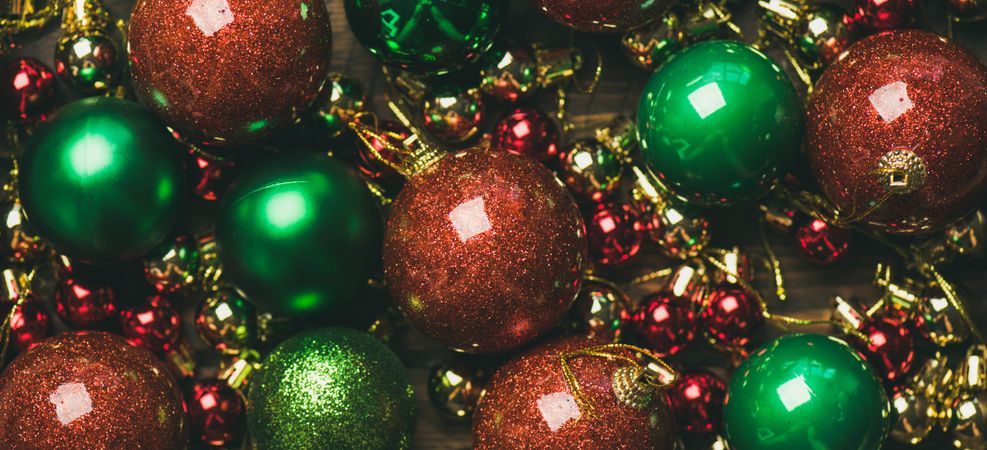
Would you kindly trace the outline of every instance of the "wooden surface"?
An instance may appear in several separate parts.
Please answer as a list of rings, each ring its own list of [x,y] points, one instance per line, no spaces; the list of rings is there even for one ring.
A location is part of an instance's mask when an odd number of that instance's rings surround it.
[[[790,296],[788,302],[772,304],[773,311],[808,318],[820,318],[828,316],[828,302],[832,295],[854,296],[869,303],[880,293],[871,283],[875,264],[880,261],[891,262],[895,259],[890,252],[857,236],[850,255],[837,264],[829,266],[814,265],[801,258],[784,236],[774,233],[770,239],[781,260]],[[590,49],[594,44],[602,51],[604,69],[599,87],[591,94],[574,93],[571,97],[569,110],[572,120],[584,130],[577,130],[574,136],[588,132],[587,128],[605,123],[613,114],[634,113],[647,74],[626,62],[620,52],[616,36],[581,37],[576,41]],[[450,422],[439,417],[429,404],[424,391],[429,368],[450,354],[414,332],[405,330],[396,337],[395,346],[405,364],[418,392],[419,419],[414,444],[415,449],[456,450],[470,448],[470,424]],[[349,74],[364,84],[373,95],[373,110],[386,116],[386,106],[377,64],[358,43],[348,28],[341,0],[328,0],[334,33],[333,69]],[[738,245],[752,253],[760,252],[761,248],[756,226],[757,215],[750,206],[712,211],[714,244],[720,247]],[[503,30],[506,34],[540,42],[563,44],[571,37],[569,31],[543,18],[523,0],[515,0],[510,16]],[[947,269],[946,274],[967,288],[975,304],[982,306],[987,287],[984,262],[959,261]],[[33,55],[50,65],[55,41],[60,33],[55,26],[21,40],[24,45],[17,53]],[[969,24],[957,28],[957,41],[975,52],[983,60],[987,60],[987,24]],[[668,261],[657,256],[654,247],[645,247],[644,256],[631,266],[609,275],[616,280],[627,280],[635,275],[668,265]],[[757,32],[753,1],[745,0],[744,4],[732,5],[737,20],[751,40]],[[702,348],[687,353],[685,363],[692,367],[722,367],[725,363],[722,356]],[[928,4],[926,26],[943,34],[946,26],[938,3]],[[127,17],[133,0],[104,0],[113,14],[119,17]],[[947,448],[947,441],[941,436],[920,447],[930,449]],[[631,292],[637,298],[655,287],[646,285]],[[758,282],[768,294],[768,281],[762,272]],[[193,335],[190,316],[186,314],[186,335]],[[61,98],[66,101],[72,96],[63,84]],[[551,98],[546,94],[539,102],[550,108]],[[915,448],[889,444],[887,448]],[[493,119],[496,113],[490,112],[487,119]]]

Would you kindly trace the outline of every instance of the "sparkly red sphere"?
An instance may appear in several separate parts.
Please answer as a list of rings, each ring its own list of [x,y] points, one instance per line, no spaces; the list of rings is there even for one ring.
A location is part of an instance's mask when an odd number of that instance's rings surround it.
[[[942,37],[922,31],[893,31],[872,36],[855,44],[823,73],[809,102],[805,149],[815,176],[826,195],[846,217],[858,219],[882,230],[901,233],[917,233],[941,227],[956,220],[980,203],[987,186],[987,69],[971,54]]]
[[[129,344],[120,337],[100,332],[64,333],[45,340],[14,359],[0,377],[0,449],[128,449],[167,450],[185,447],[188,433],[181,395],[166,368],[147,351]]]
[[[677,295],[667,290],[663,290],[645,297],[632,317],[631,325],[634,332],[649,348],[652,352],[661,357],[670,356],[676,354],[692,342],[696,335],[697,322],[692,300],[684,296]]]
[[[583,32],[623,32],[643,25],[662,16],[676,2],[668,0],[643,1],[639,0],[608,0],[604,1],[596,0],[589,1],[583,0],[532,0],[533,4],[540,9],[553,20],[557,22]]]
[[[35,58],[24,57],[11,59],[0,64],[0,108],[5,119],[20,122],[31,122],[44,118],[54,107],[56,91],[56,82],[53,71]]]
[[[558,126],[548,115],[539,109],[526,107],[513,110],[500,119],[494,127],[491,140],[491,148],[503,150],[516,155],[531,157],[543,162],[553,161],[558,158],[559,132]]]
[[[815,261],[828,264],[837,260],[847,253],[852,235],[849,229],[831,225],[820,219],[813,218],[807,215],[802,215],[804,219],[793,224],[791,231],[800,252]]]
[[[516,347],[547,331],[566,313],[578,292],[586,249],[583,221],[572,197],[546,167],[532,160],[507,153],[478,148],[450,153],[409,179],[393,204],[384,239],[383,260],[385,279],[398,306],[418,329],[445,345],[463,351],[479,353],[498,352]]]
[[[89,329],[103,325],[110,319],[116,316],[118,309],[114,287],[101,283],[68,276],[61,276],[57,279],[53,294],[56,312],[63,321],[70,326],[79,329]]]
[[[681,374],[667,393],[680,431],[688,433],[710,433],[718,431],[721,425],[723,405],[726,397],[726,384],[713,374],[703,370]]]
[[[245,432],[245,407],[244,402],[240,394],[224,382],[216,380],[205,380],[196,382],[187,396],[186,403],[192,436],[204,443],[212,446],[221,447],[229,446],[242,438]]]
[[[135,90],[141,100],[165,120],[167,124],[191,139],[219,145],[254,140],[267,135],[298,118],[316,97],[327,76],[332,47],[329,14],[323,3],[286,0],[140,0],[135,4],[130,21],[128,39],[130,66]]]
[[[176,345],[181,335],[181,318],[178,311],[172,306],[170,302],[160,295],[154,295],[135,304],[122,309],[120,313],[120,322],[123,334],[131,343],[144,347],[159,355],[165,353]]]
[[[11,317],[10,326],[10,344],[14,351],[19,352],[29,349],[45,338],[49,330],[50,319],[47,310],[39,302],[28,297],[16,310]],[[0,309],[6,311],[6,307]]]
[[[890,383],[900,379],[910,371],[915,357],[913,333],[906,323],[897,318],[878,318],[867,321],[861,325],[860,332],[869,339],[867,343],[857,343],[857,348],[861,351],[863,358],[870,363],[882,380]]]
[[[918,18],[920,6],[918,0],[852,0],[850,11],[843,21],[857,34],[869,34],[914,26]]]
[[[644,226],[635,210],[629,205],[610,202],[599,204],[591,211],[586,220],[587,236],[590,255],[595,262],[604,266],[612,266],[625,263],[638,254],[644,237]]]
[[[718,342],[734,348],[740,348],[746,346],[750,341],[751,336],[755,333],[764,320],[762,308],[755,298],[745,289],[737,284],[729,283],[720,283],[712,289],[707,298],[707,305],[701,314],[702,323],[708,334]]]
[[[657,392],[646,407],[640,409],[621,403],[615,395],[614,372],[629,366],[628,362],[594,357],[580,357],[569,360],[572,372],[579,387],[594,408],[595,417],[585,416],[565,379],[560,359],[562,353],[586,348],[601,343],[578,337],[570,337],[543,344],[508,362],[494,374],[473,418],[474,450],[524,449],[531,450],[567,449],[580,450],[613,449],[637,449],[670,450],[674,447],[674,422],[664,393]]]

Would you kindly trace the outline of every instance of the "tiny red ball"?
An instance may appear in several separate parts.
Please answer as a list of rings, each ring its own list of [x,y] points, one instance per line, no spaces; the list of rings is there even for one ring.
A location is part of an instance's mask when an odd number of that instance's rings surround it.
[[[177,310],[172,306],[170,302],[160,295],[153,295],[135,305],[122,309],[120,315],[120,322],[123,334],[131,343],[145,347],[159,355],[164,353],[175,346],[181,335],[181,318]]]
[[[117,301],[114,288],[108,285],[97,282],[93,282],[69,276],[61,276],[56,282],[56,286],[53,294],[56,312],[61,319],[74,328],[83,329],[89,329],[103,325],[117,314]]]
[[[696,315],[693,309],[693,303],[689,298],[677,295],[667,290],[663,290],[645,297],[632,319],[632,328],[635,334],[657,355],[661,357],[670,356],[676,354],[691,343],[696,335]]]
[[[596,263],[606,266],[612,266],[625,263],[638,254],[643,240],[643,224],[635,210],[630,205],[614,203],[603,203],[596,206],[586,220],[587,234],[590,255]]]
[[[714,374],[704,371],[697,371],[680,374],[675,383],[668,391],[668,396],[679,430],[686,433],[711,433],[720,430],[723,407],[727,391],[725,383]]]
[[[508,113],[498,121],[493,130],[491,144],[494,149],[500,149],[516,155],[530,157],[543,162],[553,161],[558,158],[559,131],[557,125],[547,114],[536,108],[525,107],[516,109]]]
[[[35,58],[24,57],[12,59],[3,63],[0,67],[0,105],[2,105],[2,113],[5,119],[25,123],[41,120],[51,111],[54,106],[56,93],[56,82],[53,71]]]
[[[203,380],[195,383],[186,398],[186,403],[192,434],[196,438],[206,444],[218,447],[228,446],[240,440],[245,432],[245,407],[243,399],[240,394],[226,383],[218,380]]]
[[[189,150],[189,163],[190,173],[188,178],[193,184],[192,192],[199,198],[208,201],[217,201],[230,185],[235,177],[237,169],[233,159],[220,157],[193,150]]]
[[[407,145],[402,143],[411,136],[411,132],[399,122],[386,119],[380,119],[375,122],[377,127],[377,133],[381,134],[382,140],[375,137],[370,137],[367,142],[357,141],[356,146],[356,165],[359,171],[366,177],[387,187],[399,187],[404,181],[403,177],[391,164],[399,164],[399,156],[391,149],[393,145]],[[413,151],[418,147],[416,143],[406,150]]]
[[[45,338],[49,330],[50,319],[47,310],[39,302],[28,297],[16,310],[11,317],[10,326],[10,343],[12,347],[16,352],[20,352],[29,349]]]
[[[722,283],[713,288],[707,299],[707,304],[701,315],[703,325],[707,331],[715,340],[728,346],[736,348],[743,347],[749,343],[752,336],[764,321],[763,312],[761,306],[751,294],[741,286],[730,283]]]
[[[587,32],[621,32],[636,28],[661,17],[675,2],[668,0],[643,1],[639,0],[609,0],[605,1],[565,0],[532,0],[533,4],[555,21],[580,31]]]
[[[919,6],[917,0],[852,0],[849,14],[843,20],[855,33],[863,35],[903,28],[909,28],[914,26],[919,12]]]
[[[862,325],[859,331],[868,338],[868,342],[864,344],[858,342],[857,346],[864,358],[870,363],[885,382],[893,382],[900,379],[910,371],[915,357],[913,332],[901,319],[887,317],[869,320]]]
[[[831,225],[822,220],[804,215],[804,219],[795,224],[791,230],[799,251],[815,261],[827,264],[837,260],[847,253],[852,235],[849,229]]]

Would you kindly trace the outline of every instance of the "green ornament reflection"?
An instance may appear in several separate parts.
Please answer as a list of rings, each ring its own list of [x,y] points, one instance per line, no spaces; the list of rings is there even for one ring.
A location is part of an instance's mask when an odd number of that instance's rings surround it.
[[[835,338],[817,334],[797,334],[780,338],[758,349],[733,374],[724,411],[724,427],[731,445],[738,450],[836,449],[873,450],[880,448],[889,429],[890,405],[883,387],[866,362],[844,342]]]
[[[382,229],[381,218],[374,199],[363,181],[341,163],[321,155],[308,153],[284,154],[247,168],[234,182],[224,197],[216,227],[216,239],[225,274],[251,300],[280,315],[300,317],[329,313],[340,305],[357,299],[379,261]]]
[[[490,48],[506,11],[508,1],[498,0],[345,0],[345,7],[348,20],[351,28],[362,45],[381,62],[388,66],[419,73],[440,74],[456,70],[475,61]]]
[[[310,449],[397,450],[409,448],[415,424],[414,391],[398,358],[385,346],[367,333],[341,328],[325,328],[298,334],[276,347],[263,362],[263,367],[251,380],[247,415],[250,434],[257,449]]]
[[[674,194],[693,204],[717,205],[756,199],[768,191],[787,165],[798,153],[803,136],[804,116],[801,101],[789,78],[768,57],[746,44],[730,41],[712,41],[697,44],[676,55],[652,75],[642,94],[638,112],[639,139],[646,164]]]
[[[112,98],[88,98],[66,105],[37,128],[22,157],[19,178],[21,198],[26,216],[42,237],[61,253],[86,263],[111,263],[139,257],[152,249],[169,234],[178,216],[183,196],[184,176],[181,150],[162,124],[148,111],[136,103]]]

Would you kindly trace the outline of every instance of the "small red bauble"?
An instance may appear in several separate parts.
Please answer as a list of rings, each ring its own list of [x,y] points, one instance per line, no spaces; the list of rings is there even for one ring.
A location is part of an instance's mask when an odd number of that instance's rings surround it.
[[[243,437],[245,430],[245,405],[240,394],[224,382],[216,380],[206,380],[196,382],[187,396],[186,403],[192,435],[203,443],[218,447],[225,447],[238,441]]]
[[[852,233],[849,229],[833,226],[820,219],[810,217],[805,215],[804,220],[794,224],[791,230],[798,249],[805,255],[815,261],[828,264],[837,260],[848,251]]]
[[[856,345],[863,355],[885,382],[893,382],[900,379],[910,371],[915,358],[914,345],[914,338],[911,330],[902,320],[895,318],[879,318],[869,320],[862,324],[859,330],[869,341],[865,344]]]
[[[536,108],[517,108],[501,118],[494,128],[491,140],[491,146],[495,149],[503,150],[516,155],[531,157],[543,162],[554,161],[558,156],[559,130],[555,123],[547,114]]]
[[[696,371],[688,373],[681,374],[667,393],[680,431],[688,433],[711,433],[719,430],[722,422],[722,412],[726,394],[726,384],[714,374],[704,371]]]
[[[130,345],[120,337],[100,332],[74,332],[47,339],[15,358],[0,377],[0,449],[130,449],[167,450],[185,447],[188,433],[181,395],[166,368],[146,350]]]
[[[533,160],[483,148],[452,152],[409,179],[393,204],[384,239],[383,260],[385,279],[398,306],[418,329],[445,345],[463,351],[480,353],[503,351],[521,345],[551,328],[569,310],[579,288],[586,247],[583,222],[573,199],[549,170]]]
[[[380,119],[375,122],[377,127],[376,133],[382,134],[381,139],[371,136],[367,136],[367,142],[360,141],[356,143],[357,168],[366,177],[387,187],[399,187],[403,182],[403,178],[388,162],[394,164],[398,163],[399,156],[390,150],[391,146],[402,143],[411,136],[411,132],[399,122],[385,119]],[[417,142],[407,146],[409,151],[414,151],[418,147]]]
[[[852,0],[849,14],[844,17],[844,22],[855,32],[859,34],[869,34],[914,26],[919,12],[919,2],[915,0]]]
[[[987,69],[971,54],[944,38],[927,32],[909,30],[881,33],[856,43],[824,72],[809,102],[805,149],[815,176],[826,195],[846,217],[860,220],[885,231],[904,233],[922,232],[944,226],[958,219],[980,203],[987,186]]]
[[[632,318],[631,324],[636,335],[657,355],[662,357],[676,354],[693,341],[696,334],[696,315],[693,309],[693,302],[690,298],[675,294],[669,290],[662,290],[647,297],[643,300]]]
[[[570,0],[532,0],[533,4],[555,21],[562,24],[583,32],[623,32],[643,25],[662,16],[675,2],[667,0],[644,1],[638,0],[616,0],[600,1]]]
[[[643,238],[643,226],[636,211],[630,205],[614,203],[603,203],[596,206],[586,220],[587,234],[590,255],[596,263],[606,266],[612,266],[627,262],[639,252]]]
[[[0,105],[4,119],[20,122],[32,122],[42,118],[51,111],[55,103],[56,85],[53,71],[35,58],[23,57],[3,62],[0,66]]]
[[[585,450],[608,449],[638,449],[671,450],[674,446],[674,422],[664,393],[658,392],[648,405],[640,409],[621,403],[615,394],[615,372],[630,365],[626,362],[594,357],[571,358],[570,366],[578,386],[592,404],[595,416],[585,416],[565,379],[560,359],[562,353],[586,348],[601,343],[579,337],[570,337],[543,344],[512,360],[500,368],[493,376],[474,416],[473,430],[474,434],[473,449],[481,450],[520,449],[537,450],[562,449]]]
[[[178,312],[163,296],[154,295],[144,300],[121,310],[120,315],[120,322],[123,334],[131,343],[145,347],[157,354],[163,354],[175,346],[181,335],[181,318]]]
[[[190,149],[189,154],[189,179],[194,183],[192,191],[198,198],[208,201],[217,201],[226,190],[235,178],[236,166],[232,159],[219,157]]]
[[[128,40],[130,65],[135,90],[142,101],[164,119],[166,123],[192,139],[217,144],[226,144],[258,139],[293,121],[313,102],[327,77],[332,47],[329,13],[322,2],[300,2],[288,0],[139,0],[134,7],[129,27]]]
[[[17,309],[11,317],[10,326],[10,344],[15,351],[20,352],[28,349],[34,346],[48,334],[50,321],[49,314],[45,308],[39,302],[28,297]]]
[[[764,321],[763,312],[761,306],[751,294],[741,286],[730,283],[721,283],[712,289],[707,298],[707,304],[701,315],[703,325],[711,337],[717,341],[731,347],[742,347],[748,344],[752,335]]]
[[[57,280],[53,295],[54,299],[56,312],[62,320],[72,327],[80,329],[89,329],[103,325],[117,314],[117,301],[114,288],[108,285],[64,275]]]

